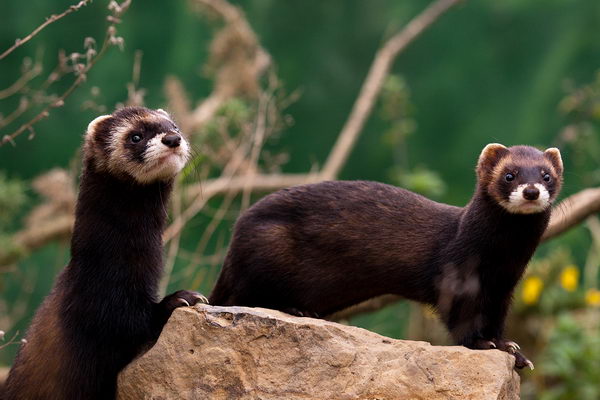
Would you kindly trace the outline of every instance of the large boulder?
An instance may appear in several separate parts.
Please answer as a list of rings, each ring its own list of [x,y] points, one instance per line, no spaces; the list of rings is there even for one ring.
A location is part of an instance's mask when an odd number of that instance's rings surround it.
[[[495,350],[475,351],[457,346],[432,346],[428,343],[390,339],[366,330],[318,319],[294,317],[277,311],[257,308],[199,306],[176,309],[154,347],[129,365],[119,376],[118,398],[122,400],[155,399],[275,399],[279,400],[334,399],[424,399],[428,400],[443,399],[519,399],[519,375],[513,370],[514,358],[506,353]]]

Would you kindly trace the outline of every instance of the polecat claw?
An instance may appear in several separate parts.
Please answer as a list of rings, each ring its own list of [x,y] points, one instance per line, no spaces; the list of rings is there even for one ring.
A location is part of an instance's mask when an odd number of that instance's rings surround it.
[[[199,293],[191,291],[183,290],[179,290],[170,295],[166,296],[161,302],[161,303],[169,314],[176,308],[187,306],[192,306],[198,303],[207,303],[206,297]]]
[[[198,303],[209,304],[208,301],[208,299],[203,295],[199,294],[194,297],[198,299]]]

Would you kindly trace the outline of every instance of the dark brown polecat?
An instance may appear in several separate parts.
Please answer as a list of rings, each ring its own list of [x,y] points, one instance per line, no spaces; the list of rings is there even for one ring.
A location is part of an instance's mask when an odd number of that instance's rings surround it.
[[[339,181],[297,186],[268,195],[249,209],[238,219],[221,274],[209,299],[210,304],[257,306],[277,309],[298,315],[323,317],[378,295],[395,294],[436,307],[456,343],[475,349],[497,348],[515,354],[517,367],[534,366],[518,350],[518,344],[503,339],[504,323],[514,289],[539,242],[549,220],[552,202],[560,191],[563,167],[559,150],[553,147],[543,152],[528,146],[505,147],[499,144],[489,144],[483,149],[476,168],[478,181],[471,201],[463,208],[438,203],[404,189],[380,183],[363,181]]]
[[[167,204],[175,175],[184,167],[189,155],[189,146],[168,114],[162,110],[131,107],[97,118],[89,124],[85,137],[83,151],[83,167],[76,209],[75,224],[71,242],[71,261],[59,276],[52,291],[38,310],[26,335],[26,343],[20,349],[6,383],[4,400],[61,399],[111,399],[115,397],[117,373],[146,347],[156,340],[174,308],[206,300],[200,294],[188,291],[178,291],[157,302],[157,288],[163,267],[162,234],[167,215]]]

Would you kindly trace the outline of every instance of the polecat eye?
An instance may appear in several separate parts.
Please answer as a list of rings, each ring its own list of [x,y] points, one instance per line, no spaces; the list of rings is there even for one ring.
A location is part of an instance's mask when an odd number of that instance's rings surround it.
[[[551,176],[550,175],[546,173],[546,174],[543,175],[543,180],[546,182],[550,182],[551,178]]]
[[[133,134],[130,139],[133,143],[137,143],[141,141],[142,140],[142,136],[139,134]]]
[[[509,182],[513,181],[515,177],[514,174],[510,173],[508,173],[505,175],[505,179],[508,183]]]

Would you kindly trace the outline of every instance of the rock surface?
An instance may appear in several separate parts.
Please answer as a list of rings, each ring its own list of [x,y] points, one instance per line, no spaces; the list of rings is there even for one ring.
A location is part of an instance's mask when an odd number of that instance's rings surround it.
[[[519,398],[519,376],[513,369],[514,357],[496,350],[476,351],[457,346],[432,346],[428,343],[389,339],[366,330],[317,319],[295,317],[276,311],[257,308],[199,306],[177,309],[165,327],[156,345],[126,368],[119,377],[118,399],[122,400],[145,399],[271,399],[275,400],[338,399],[367,399],[371,400],[404,399],[462,399],[506,400]]]

